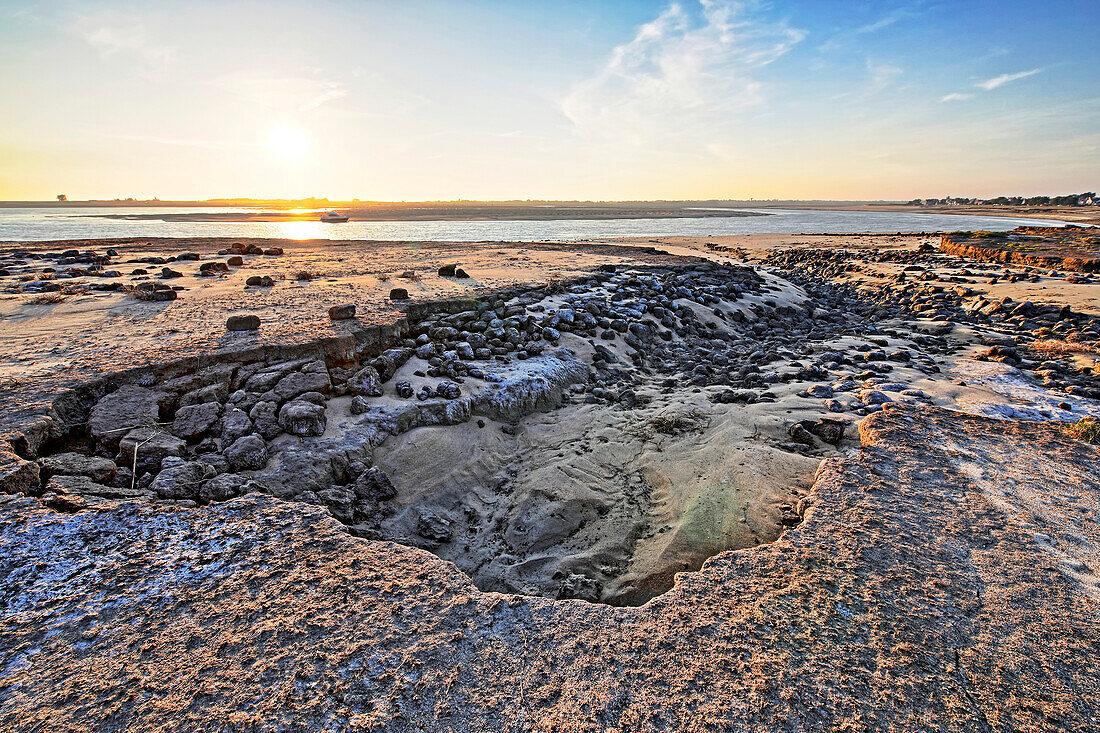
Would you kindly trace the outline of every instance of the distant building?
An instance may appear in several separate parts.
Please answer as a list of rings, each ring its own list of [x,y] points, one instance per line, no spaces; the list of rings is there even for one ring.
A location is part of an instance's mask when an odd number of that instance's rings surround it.
[[[63,194],[59,194],[55,197],[59,202],[63,202],[67,201],[67,195]]]

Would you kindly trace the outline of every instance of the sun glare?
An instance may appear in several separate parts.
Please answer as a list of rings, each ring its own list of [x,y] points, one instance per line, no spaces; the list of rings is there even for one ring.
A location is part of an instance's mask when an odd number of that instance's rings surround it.
[[[282,125],[273,129],[269,134],[267,144],[271,150],[288,159],[300,158],[304,153],[308,144],[304,135],[299,129],[289,125]]]

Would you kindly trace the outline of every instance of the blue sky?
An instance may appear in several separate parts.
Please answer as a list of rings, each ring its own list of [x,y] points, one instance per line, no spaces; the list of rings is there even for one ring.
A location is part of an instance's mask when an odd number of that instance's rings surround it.
[[[308,5],[279,2],[0,2],[0,124],[0,198],[99,197],[320,196],[371,199],[530,198],[782,198],[905,199],[921,196],[1062,193],[1096,189],[1100,160],[1100,2],[557,2],[325,2]]]

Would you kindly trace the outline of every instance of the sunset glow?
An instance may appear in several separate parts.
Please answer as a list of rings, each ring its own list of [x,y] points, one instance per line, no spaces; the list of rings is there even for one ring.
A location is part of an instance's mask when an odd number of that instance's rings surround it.
[[[284,158],[293,159],[299,158],[306,152],[307,146],[305,135],[295,127],[288,125],[282,125],[273,129],[268,137],[267,144],[269,148]]]
[[[9,102],[0,112],[0,199],[125,197],[191,199],[232,196],[393,200],[506,199],[911,198],[916,196],[1046,194],[1091,190],[1100,162],[1100,101],[1095,83],[1097,4],[972,1],[963,5],[910,2],[728,2],[469,3],[445,0],[406,4],[329,2],[318,24],[317,9],[289,2],[266,3],[262,13],[235,3],[197,5],[180,0],[140,5],[97,0],[86,3],[0,3],[0,91]]]

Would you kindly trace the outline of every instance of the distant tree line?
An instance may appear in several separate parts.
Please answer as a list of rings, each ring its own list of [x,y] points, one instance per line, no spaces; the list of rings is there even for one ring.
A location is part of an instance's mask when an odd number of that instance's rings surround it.
[[[1033,206],[1100,206],[1100,199],[1094,191],[1060,196],[1035,196],[1031,197],[1011,196],[1001,196],[989,199],[953,197],[918,199],[911,200],[907,204],[916,206],[959,205],[1007,205],[1020,206],[1024,205]]]

